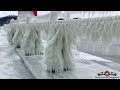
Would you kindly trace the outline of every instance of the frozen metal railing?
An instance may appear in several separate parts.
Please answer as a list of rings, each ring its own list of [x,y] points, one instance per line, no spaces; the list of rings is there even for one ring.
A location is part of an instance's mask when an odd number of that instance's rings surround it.
[[[94,17],[100,17],[109,16],[120,15],[120,11],[64,11],[64,13],[66,13],[70,15],[70,18],[75,17],[87,18]]]

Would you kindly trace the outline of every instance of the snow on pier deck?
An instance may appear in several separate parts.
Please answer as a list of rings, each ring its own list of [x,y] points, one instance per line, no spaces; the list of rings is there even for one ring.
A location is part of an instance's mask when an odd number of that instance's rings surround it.
[[[34,78],[31,74],[27,69],[23,63],[20,58],[17,54],[16,52],[11,45],[8,44],[6,36],[6,32],[1,29],[0,32],[0,79],[34,79]]]

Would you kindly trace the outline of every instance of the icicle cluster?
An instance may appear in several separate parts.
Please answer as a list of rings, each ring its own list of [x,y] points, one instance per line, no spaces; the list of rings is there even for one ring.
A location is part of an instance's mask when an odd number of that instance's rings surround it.
[[[76,37],[74,28],[75,29],[76,22],[74,21],[68,22],[70,21],[58,21],[53,24],[51,26],[49,34],[48,43],[46,48],[45,49],[45,63],[47,64],[47,68],[48,72],[52,72],[55,73],[60,72],[64,70],[66,71],[68,70],[72,70],[74,69],[74,65],[73,60],[74,58],[72,54],[72,50],[74,43],[75,40],[76,42]]]
[[[95,18],[84,19],[80,21],[76,27],[79,28],[80,34],[79,33],[80,38],[84,38],[83,37],[87,39],[95,42],[96,41],[100,40],[104,42],[104,43],[108,43],[112,42],[113,38],[114,39],[120,40],[120,25],[119,27],[120,21],[120,16],[116,15],[118,16],[111,16],[107,17]],[[80,26],[79,24],[80,22]]]
[[[22,40],[21,43],[22,41],[22,46],[21,46],[23,50],[25,55],[27,56],[32,55],[43,54],[42,50],[43,52],[43,46],[41,44],[41,29],[40,31],[38,27],[37,29],[37,24],[35,23],[28,23],[26,26],[24,35],[23,36]]]

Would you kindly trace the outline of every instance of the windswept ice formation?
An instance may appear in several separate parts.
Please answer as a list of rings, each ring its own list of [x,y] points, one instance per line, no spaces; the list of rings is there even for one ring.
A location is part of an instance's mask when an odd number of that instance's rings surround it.
[[[48,67],[48,71],[51,72],[58,72],[63,70],[64,69],[70,70],[73,65],[71,64],[73,59],[71,51],[72,46],[71,45],[75,44],[71,41],[75,41],[78,40],[74,37],[72,36],[78,35],[80,40],[85,39],[86,39],[94,43],[94,42],[101,41],[104,43],[109,45],[115,39],[119,41],[120,39],[119,34],[120,36],[120,26],[119,24],[120,16],[116,15],[118,16],[113,16],[97,18],[93,18],[78,20],[77,20],[59,21],[55,22],[53,26],[50,27],[53,29],[50,29],[48,44],[46,49],[46,53],[45,55],[46,59],[46,63]],[[64,56],[64,52],[67,48],[68,54],[66,53],[68,55],[65,55]],[[67,57],[69,60],[68,61],[65,57],[67,56]],[[69,62],[65,63],[63,63],[67,61]],[[66,42],[66,46],[65,44]],[[70,64],[70,68],[69,66]]]
[[[10,22],[9,28],[10,27],[7,31],[7,35],[8,41],[9,43],[14,45],[15,48],[20,47],[21,47],[21,40],[23,36],[25,29],[26,23],[18,20],[15,22]]]
[[[120,26],[119,28],[120,20],[120,16],[110,16],[110,17],[94,18],[93,19],[91,18],[87,19],[87,21],[85,21],[86,19],[81,20],[82,23],[81,26],[78,26],[81,36],[80,34],[80,38],[82,38],[82,36],[86,38],[87,39],[91,40],[92,41],[98,41],[100,40],[104,42],[105,43],[111,43],[113,39],[113,38],[119,40],[120,38],[119,39],[120,31],[119,33],[120,29],[119,30]]]
[[[76,24],[72,22],[68,24],[69,23],[65,23],[57,22],[55,24],[51,26],[49,35],[48,42],[45,52],[45,61],[47,65],[47,70],[50,72],[60,72],[64,70],[66,71],[69,70],[73,70],[74,68],[73,58],[74,58],[72,54],[72,49],[74,42],[76,38],[75,37],[75,33],[74,35],[75,31],[72,29],[76,28],[74,27],[75,25]]]
[[[30,23],[28,24],[27,24],[24,35],[23,34],[23,38],[21,42],[22,42],[22,48],[24,52],[25,55],[30,56],[28,55],[33,55],[42,54],[43,52],[42,53],[43,49],[43,46],[41,44],[41,30],[38,30],[40,29],[36,27],[39,26],[35,23]]]

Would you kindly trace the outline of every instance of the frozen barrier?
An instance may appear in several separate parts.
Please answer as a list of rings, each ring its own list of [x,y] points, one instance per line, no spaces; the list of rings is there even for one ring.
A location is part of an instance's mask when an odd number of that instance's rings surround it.
[[[67,25],[66,27],[67,30],[64,30],[69,32],[69,27],[71,29],[73,29],[72,33],[76,32],[76,36],[78,35],[82,41],[84,37],[85,38],[87,39],[85,40],[84,38],[84,43],[87,40],[89,40],[86,42],[90,42],[92,43],[91,41],[95,42],[99,40],[99,38],[102,42],[106,43],[104,42],[108,43],[112,42],[113,38],[116,38],[119,43],[119,39],[120,31],[119,33],[120,25],[120,16],[118,15],[114,16],[102,17],[91,18],[85,19],[71,20],[67,20],[57,21],[56,16],[58,17],[56,14],[54,13],[55,15],[55,17],[52,19],[55,19],[55,21],[51,19],[51,22],[48,21],[44,22],[37,22],[39,24],[35,24],[39,26],[39,30],[46,31],[48,35],[49,30],[50,32],[49,27],[53,24],[51,23],[55,24],[59,23],[58,26],[59,28],[59,25],[63,25],[61,24]],[[13,22],[15,21],[11,21],[10,25],[15,24],[18,22],[21,23],[21,22],[25,22],[26,20],[29,21],[34,22],[35,20],[35,22],[38,20],[34,18],[28,18],[30,17],[26,18],[25,18],[19,21],[20,20]],[[96,45],[94,42],[94,46]],[[70,27],[73,26],[74,28]],[[42,38],[46,39],[45,37]],[[61,12],[57,12],[58,13],[59,13]],[[54,24],[53,27],[54,29]],[[65,29],[64,27],[63,29]],[[97,46],[99,46],[98,44]],[[102,46],[104,46],[103,44]],[[27,23],[26,24],[27,26]],[[94,49],[93,50],[94,52]]]
[[[116,64],[115,63],[108,60],[103,59],[98,57],[87,54],[77,51],[73,50],[73,52],[75,56],[75,60],[76,64],[75,68],[77,68],[73,71],[69,71],[57,74],[50,74],[46,72],[46,67],[44,63],[43,55],[35,55],[31,56],[27,57],[29,56],[24,56],[20,49],[17,49],[17,51],[23,61],[32,74],[34,75],[36,79],[99,79],[95,77],[97,76],[97,74],[101,72],[101,71],[105,72],[105,70],[111,71],[112,72],[117,73],[117,76],[114,78],[119,77],[120,77],[120,75],[119,71],[120,65]],[[103,61],[104,65],[101,65],[96,63],[92,61],[89,60],[95,60],[99,62],[99,61]],[[3,42],[0,43],[6,42],[3,40],[2,40]],[[1,30],[0,33],[1,34],[2,34]],[[22,69],[24,73],[24,71],[22,68],[21,71]],[[7,50],[6,52],[9,50],[5,49]],[[6,54],[4,55],[9,55],[7,54]],[[15,68],[16,70],[16,65]],[[0,39],[2,39],[1,37]],[[28,76],[27,78],[29,78]],[[113,79],[112,77],[111,79]],[[17,61],[18,63],[18,60]],[[105,65],[107,66],[104,66]]]
[[[120,12],[118,11],[64,11],[65,15],[66,17],[66,15],[70,17],[70,18],[75,17],[88,18],[90,18],[93,17],[91,18],[96,17],[100,17],[109,16],[120,15]]]
[[[19,23],[15,26],[16,30],[10,33],[15,33],[15,37],[13,37],[12,43],[22,48],[24,52],[24,55],[29,56],[37,55],[41,55],[43,48],[41,44],[42,44],[41,37],[41,31],[45,31],[45,30],[49,32],[47,42],[47,47],[43,49],[45,49],[45,59],[47,66],[47,71],[50,72],[54,72],[52,73],[70,70],[72,70],[74,66],[74,61],[73,63],[74,58],[72,50],[73,46],[73,45],[77,43],[78,39],[82,42],[87,40],[89,42],[95,47],[99,42],[100,40],[105,46],[109,46],[113,44],[111,43],[116,40],[116,42],[119,42],[120,40],[120,16],[115,16],[90,18],[86,19],[82,19],[72,20],[74,19],[66,20],[57,20],[57,15],[54,13],[52,13],[56,15],[51,16],[50,21],[44,22],[38,22],[32,18],[31,21],[31,22],[25,23],[23,25]],[[95,52],[95,48],[93,48],[93,52]],[[86,46],[89,48],[91,48],[92,47]],[[105,51],[108,52],[108,50]],[[25,34],[24,32],[25,30]],[[17,41],[17,45],[16,43]]]
[[[74,26],[73,31],[73,32],[75,31],[77,36],[77,33],[80,38],[81,40],[81,38],[85,38],[90,41],[93,40],[91,41],[96,41],[100,39],[102,39],[100,40],[106,42],[110,43],[113,39],[113,38],[117,38],[117,40],[119,40],[119,36],[120,34],[119,30],[120,26],[119,28],[120,20],[120,16],[116,15],[118,16],[99,17],[95,18],[81,19],[75,20],[55,21],[53,19],[53,23],[51,19],[51,22],[44,22],[45,23],[46,23],[44,26],[43,22],[41,22],[37,22],[39,26],[39,30],[43,30],[41,31],[47,30],[48,32],[50,31],[49,28],[52,24],[52,23],[55,24],[59,23],[61,23],[57,25],[59,25],[66,24],[68,29],[72,26]],[[32,23],[32,20],[34,21],[36,19],[27,19],[29,20],[27,21],[31,20]],[[21,22],[22,21],[24,22],[25,21],[24,19],[22,20],[19,22],[20,24]],[[52,18],[56,20],[58,19],[54,18]],[[11,24],[15,24],[13,23],[11,22]],[[16,25],[17,20],[15,23]],[[53,26],[54,29],[54,24]],[[26,24],[27,26],[27,23]]]

